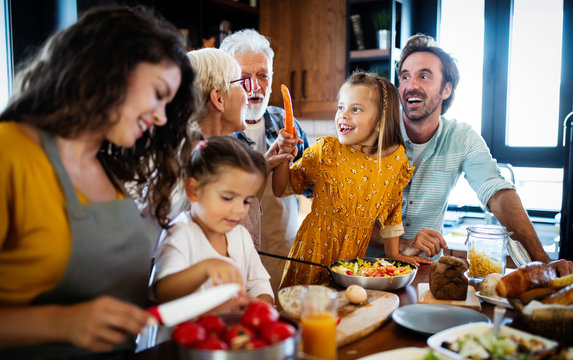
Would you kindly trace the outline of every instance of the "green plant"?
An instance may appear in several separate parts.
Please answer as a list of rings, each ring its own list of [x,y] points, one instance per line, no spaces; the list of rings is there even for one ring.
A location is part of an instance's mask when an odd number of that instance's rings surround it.
[[[372,19],[375,30],[389,30],[391,27],[391,13],[387,10],[383,10],[372,15]]]

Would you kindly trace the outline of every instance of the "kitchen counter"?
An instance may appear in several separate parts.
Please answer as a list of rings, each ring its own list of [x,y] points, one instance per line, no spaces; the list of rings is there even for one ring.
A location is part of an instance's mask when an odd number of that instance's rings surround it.
[[[483,224],[487,223],[483,213],[448,211],[445,217],[442,232],[448,246],[451,251],[445,254],[450,255],[465,257],[466,247],[465,242],[467,235],[467,227],[474,225]],[[559,247],[559,231],[557,230],[553,219],[531,217],[532,223],[545,251],[552,260],[558,259]]]
[[[359,340],[339,348],[338,353],[338,360],[346,360],[354,359],[371,354],[394,349],[411,346],[418,347],[427,347],[426,341],[429,336],[406,329],[394,322],[390,317],[381,327],[371,334]],[[418,283],[425,283],[429,282],[430,265],[423,265],[419,267],[416,277],[408,287],[392,292],[399,296],[401,306],[417,303],[417,287]],[[134,360],[163,360],[176,359],[175,355],[176,353],[175,346],[172,341],[167,341],[149,349],[133,355],[127,359]],[[482,313],[486,314],[490,319],[493,319],[493,305],[484,302],[482,305]],[[513,318],[513,310],[508,310],[505,316],[510,319]]]

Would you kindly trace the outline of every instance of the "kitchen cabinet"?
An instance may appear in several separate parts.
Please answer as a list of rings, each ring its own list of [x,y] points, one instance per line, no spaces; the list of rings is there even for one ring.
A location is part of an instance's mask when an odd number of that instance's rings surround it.
[[[203,48],[208,42],[210,46],[218,47],[221,39],[221,23],[225,21],[227,32],[233,32],[246,28],[258,29],[259,14],[256,0],[195,0],[191,1],[171,0],[116,0],[112,2],[122,5],[131,6],[141,5],[153,8],[176,26],[187,36],[187,50]],[[108,4],[110,0],[77,0],[78,15],[93,7]]]
[[[399,60],[401,47],[412,33],[412,19],[411,0],[349,0],[349,10],[348,25],[349,33],[348,74],[358,70],[373,71],[397,84],[395,65]],[[387,49],[379,49],[376,36],[375,17],[382,12],[389,13],[390,45]],[[351,16],[359,16],[363,39],[364,48],[360,50]]]
[[[201,0],[191,1],[169,0],[153,0],[153,6],[179,28],[188,33],[188,45],[189,49],[197,49],[205,46],[204,41],[212,38],[215,40],[209,46],[219,47],[223,34],[221,27],[222,22],[226,22],[225,29],[227,33],[234,32],[241,29],[248,28],[258,29],[259,14],[256,1],[252,0]]]
[[[280,89],[281,84],[287,85],[290,89],[293,105],[294,113],[297,118],[316,119],[333,119],[336,111],[338,89],[346,78],[347,66],[347,0],[262,0],[259,5],[260,19],[260,32],[269,38],[275,54],[272,92],[270,104],[282,107],[283,105]]]
[[[350,73],[359,70],[376,72],[396,83],[394,67],[400,57],[400,48],[411,34],[412,12],[411,7],[413,0],[261,0],[259,7],[260,18],[259,23],[261,33],[269,38],[275,54],[273,84],[270,105],[283,106],[280,89],[281,84],[287,85],[291,92],[295,116],[304,119],[333,119],[336,111],[338,89]],[[377,48],[376,33],[372,16],[386,10],[390,16],[390,45],[388,49],[382,50]],[[365,49],[359,50],[354,32],[351,16],[356,14],[360,16]]]

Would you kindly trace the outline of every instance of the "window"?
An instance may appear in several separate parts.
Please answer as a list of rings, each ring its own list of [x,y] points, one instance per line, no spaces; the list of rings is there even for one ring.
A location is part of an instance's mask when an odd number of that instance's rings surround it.
[[[535,0],[519,0],[514,2],[509,53],[509,62],[508,105],[505,141],[505,145],[512,147],[556,147],[558,142],[558,121],[551,121],[559,118],[559,96],[561,72],[563,13],[563,0],[546,0],[542,2]]]
[[[9,18],[8,0],[0,1],[0,111],[5,108],[8,101],[12,84],[12,63]]]
[[[571,98],[565,101],[561,93],[571,92],[571,79],[564,78],[561,70],[571,63],[571,59],[561,55],[566,42],[561,40],[573,36],[570,25],[564,23],[564,0],[537,1],[531,0],[498,1],[486,0],[484,13],[486,21],[484,51],[484,89],[482,134],[490,147],[493,156],[501,162],[511,163],[515,166],[524,166],[562,168],[564,161],[564,148],[561,140],[563,131],[562,122],[571,108]],[[565,0],[570,6],[572,1]]]
[[[552,216],[561,209],[563,166],[565,157],[563,142],[563,120],[570,111],[573,88],[572,81],[565,70],[571,63],[571,51],[567,52],[567,39],[573,38],[573,30],[565,7],[573,7],[573,1],[569,0],[474,0],[470,2],[459,0],[441,0],[439,44],[458,59],[461,79],[456,92],[456,99],[446,116],[470,123],[475,130],[481,133],[498,162],[513,164],[517,188],[526,209],[546,211],[548,216]],[[461,179],[449,200],[452,205],[461,205],[481,206],[465,180]]]
[[[479,15],[484,13],[484,0],[461,1],[457,0],[442,0],[441,30],[439,37],[440,46],[446,51],[456,58],[459,70],[462,75],[461,79],[456,90],[455,99],[446,116],[466,122],[477,132],[481,133],[482,105],[483,52],[484,36],[484,17]],[[448,29],[463,29],[463,35],[458,31],[452,31]]]

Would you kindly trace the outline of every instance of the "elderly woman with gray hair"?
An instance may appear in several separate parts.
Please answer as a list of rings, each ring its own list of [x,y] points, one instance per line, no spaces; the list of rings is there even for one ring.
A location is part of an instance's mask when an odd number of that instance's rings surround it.
[[[235,132],[243,131],[246,127],[244,116],[247,103],[247,96],[252,90],[251,77],[241,77],[241,68],[234,58],[218,49],[212,48],[205,48],[198,50],[191,51],[187,54],[196,73],[195,85],[199,89],[202,109],[196,113],[191,121],[191,128],[200,132],[205,138],[216,135],[231,135]],[[248,217],[242,223],[250,233],[256,248],[260,250],[260,206],[259,197],[251,203]],[[172,219],[182,212],[188,210],[189,204],[186,200],[183,186],[180,186],[173,196],[173,209],[171,213]]]
[[[195,119],[204,137],[216,135],[229,135],[235,132],[244,130],[246,126],[244,120],[244,113],[247,103],[247,94],[251,92],[251,81],[249,77],[241,78],[241,68],[234,58],[218,49],[212,48],[199,49],[188,53],[192,66],[196,71],[197,75],[195,83],[202,96],[203,110],[198,112]]]

